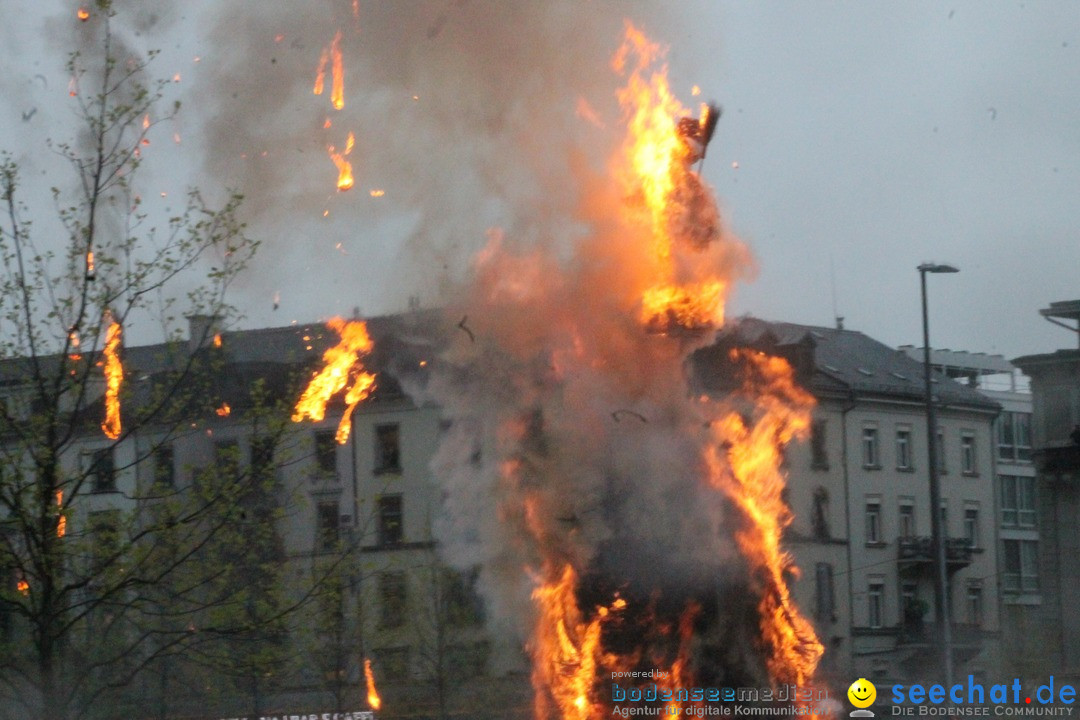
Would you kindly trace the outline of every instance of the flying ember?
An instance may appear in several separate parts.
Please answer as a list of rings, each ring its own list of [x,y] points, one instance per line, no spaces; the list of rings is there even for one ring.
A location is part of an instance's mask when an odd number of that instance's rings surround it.
[[[327,404],[334,395],[344,390],[346,408],[337,430],[336,439],[340,445],[347,441],[351,428],[351,416],[357,405],[371,394],[375,387],[375,375],[365,372],[360,358],[370,353],[373,347],[365,322],[359,321],[346,321],[338,316],[328,321],[327,326],[341,337],[339,343],[325,351],[323,357],[325,364],[322,370],[315,373],[294,409],[292,420],[297,423],[306,418],[319,422],[324,418]]]

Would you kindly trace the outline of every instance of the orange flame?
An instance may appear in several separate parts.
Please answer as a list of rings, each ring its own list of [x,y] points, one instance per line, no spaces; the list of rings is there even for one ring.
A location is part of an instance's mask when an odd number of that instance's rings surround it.
[[[150,125],[150,121],[149,114],[145,114],[142,123],[142,127],[144,130],[148,129]]]
[[[222,347],[222,337],[220,333],[216,333],[213,338],[213,347],[218,348]]]
[[[228,417],[231,413],[231,408],[227,402],[223,402],[221,406],[216,409],[215,412],[219,417]]]
[[[372,671],[370,659],[365,658],[364,663],[364,671],[367,690],[367,699],[370,709],[378,711],[381,707],[381,699],[376,688],[373,671]]]
[[[317,67],[315,83],[313,89],[313,94],[318,95],[322,95],[325,83],[325,72],[327,64],[329,60],[329,52],[324,48],[320,56],[320,60]]]
[[[331,45],[330,50],[332,65],[332,82],[331,101],[334,108],[340,110],[344,108],[344,79],[343,60],[340,45],[342,34],[339,30],[335,35]]]
[[[93,279],[95,272],[95,258],[92,250],[88,250],[86,254],[86,275],[89,279]]]
[[[28,582],[24,579],[19,579],[17,583],[17,590],[25,596],[29,594],[30,586]]]
[[[351,131],[348,135],[344,152],[338,153],[333,145],[328,146],[329,154],[339,171],[339,175],[337,183],[337,187],[339,191],[345,191],[351,189],[354,184],[354,180],[351,163],[346,159],[353,149],[355,142],[354,136]]]
[[[814,398],[795,384],[792,369],[786,360],[747,350],[733,350],[730,359],[745,370],[743,392],[754,404],[752,417],[747,419],[737,410],[728,411],[713,428],[717,443],[706,455],[711,484],[726,493],[743,513],[747,523],[736,535],[737,544],[754,569],[752,576],[761,586],[756,589],[762,596],[759,606],[761,638],[768,651],[767,664],[771,677],[777,682],[802,685],[812,677],[823,650],[810,622],[802,616],[790,595],[784,573],[796,570],[792,558],[781,546],[783,530],[792,522],[792,513],[782,496],[785,480],[782,470],[782,447],[796,437],[806,437]],[[721,456],[721,447],[727,447],[725,456]]]
[[[85,22],[89,19],[90,15],[89,11],[84,7],[79,7],[77,11],[77,18],[81,21]]]
[[[63,538],[66,533],[66,516],[62,514],[63,504],[63,490],[56,490],[56,502],[58,509],[59,516],[56,533],[57,533],[57,537]]]
[[[121,424],[119,394],[123,377],[123,369],[118,354],[122,336],[121,326],[112,320],[107,331],[104,353],[105,358],[104,371],[106,382],[106,392],[105,397],[106,415],[101,427],[107,438],[115,440],[119,437],[121,430]]]
[[[538,613],[531,643],[529,649],[533,657],[532,681],[535,689],[535,718],[548,718],[554,709],[558,717],[564,720],[587,720],[595,715],[598,708],[593,686],[598,665],[602,659],[601,630],[603,622],[610,617],[611,612],[623,609],[626,601],[616,600],[611,607],[598,606],[594,617],[587,623],[576,601],[577,576],[573,567],[567,563],[560,572],[552,570],[556,575],[533,590],[532,597]]]
[[[371,352],[373,346],[364,321],[346,321],[339,317],[333,317],[326,326],[338,333],[341,339],[338,344],[326,350],[323,355],[326,366],[320,371],[315,373],[294,409],[293,422],[300,422],[306,417],[314,421],[321,421],[325,415],[326,405],[332,396],[348,388],[345,394],[346,410],[339,424],[335,439],[340,444],[346,443],[351,429],[351,416],[356,406],[374,390],[375,375],[365,372],[359,357]]]
[[[630,213],[639,213],[652,232],[653,278],[641,294],[641,322],[654,331],[665,332],[676,327],[698,331],[723,324],[727,283],[715,276],[716,263],[704,262],[720,237],[720,218],[699,177],[690,166],[700,155],[700,123],[671,93],[664,66],[656,67],[663,55],[661,48],[628,23],[625,41],[612,62],[618,72],[629,72],[627,85],[617,93],[629,130],[624,147],[625,164],[623,183],[634,202]]]

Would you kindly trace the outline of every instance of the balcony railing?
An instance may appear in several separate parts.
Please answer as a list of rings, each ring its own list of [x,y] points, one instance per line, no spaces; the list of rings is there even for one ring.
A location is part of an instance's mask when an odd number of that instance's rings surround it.
[[[898,562],[907,565],[932,565],[934,561],[934,551],[932,538],[927,536],[908,536],[898,538]],[[946,565],[950,571],[965,567],[971,563],[973,550],[967,538],[947,538],[945,542]]]

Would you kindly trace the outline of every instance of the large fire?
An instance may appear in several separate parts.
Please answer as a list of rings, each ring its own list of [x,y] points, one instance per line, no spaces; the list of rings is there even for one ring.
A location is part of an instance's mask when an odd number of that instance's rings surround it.
[[[121,435],[121,425],[120,402],[119,396],[123,377],[123,369],[119,356],[119,352],[122,339],[122,328],[115,320],[111,320],[107,331],[104,349],[104,374],[106,383],[105,402],[105,417],[100,426],[107,438],[115,440]]]
[[[810,623],[800,614],[790,595],[784,575],[794,569],[792,558],[781,547],[782,533],[792,520],[792,513],[783,499],[782,447],[794,438],[805,436],[809,429],[813,397],[795,385],[790,365],[783,359],[749,351],[731,350],[731,362],[744,370],[743,405],[751,407],[749,419],[739,408],[727,408],[713,427],[716,444],[710,447],[706,456],[711,484],[732,499],[749,522],[735,535],[740,548],[753,570],[752,576],[759,586],[754,589],[762,596],[759,605],[761,634],[770,675],[777,682],[801,685],[811,679],[823,650]],[[726,448],[726,458],[721,458],[722,448]]]
[[[711,193],[695,169],[715,128],[720,108],[708,104],[697,114],[683,107],[669,89],[661,48],[630,24],[612,67],[627,79],[618,96],[628,136],[613,161],[618,188],[587,186],[580,220],[590,228],[577,241],[572,261],[542,248],[516,252],[498,232],[476,259],[474,280],[453,317],[468,317],[468,344],[447,356],[448,381],[432,388],[456,426],[492,428],[491,458],[481,466],[462,464],[462,436],[450,431],[436,459],[452,508],[490,498],[490,504],[453,520],[467,531],[443,535],[448,555],[472,562],[480,542],[493,613],[515,615],[523,599],[532,605],[532,619],[521,623],[532,665],[535,720],[583,720],[612,715],[611,673],[655,669],[670,714],[683,714],[695,703],[680,690],[720,682],[811,683],[823,648],[790,595],[786,579],[798,572],[780,542],[792,515],[783,498],[782,448],[809,428],[812,397],[794,385],[791,367],[782,359],[741,350],[730,358],[730,372],[743,382],[726,398],[702,398],[687,385],[687,364],[723,324],[726,299],[735,281],[750,270],[749,252],[726,229]],[[739,658],[723,662],[703,659],[698,649],[710,643]]]
[[[306,418],[319,422],[324,418],[327,404],[334,395],[344,390],[346,408],[337,430],[336,439],[339,444],[345,444],[351,431],[351,416],[357,405],[371,394],[375,387],[375,375],[364,371],[361,357],[371,352],[374,346],[363,321],[346,321],[338,316],[327,321],[327,327],[341,336],[339,343],[325,351],[323,357],[325,364],[322,370],[315,373],[294,409],[292,420],[297,423]]]

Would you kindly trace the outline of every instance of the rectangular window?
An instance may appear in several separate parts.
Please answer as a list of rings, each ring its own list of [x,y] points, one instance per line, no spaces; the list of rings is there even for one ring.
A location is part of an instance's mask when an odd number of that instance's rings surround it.
[[[115,466],[113,448],[109,447],[93,451],[86,454],[87,471],[93,493],[115,492]]]
[[[866,468],[880,468],[880,455],[877,428],[871,427],[866,427],[863,430],[862,443],[863,466]]]
[[[451,679],[458,681],[482,676],[485,672],[488,657],[490,650],[487,642],[478,642],[470,644],[449,644],[446,648],[446,665]]]
[[[117,509],[90,512],[88,516],[88,526],[92,541],[91,558],[92,567],[91,572],[96,575],[105,572],[106,568],[117,561],[120,548],[120,514]]]
[[[1030,461],[1032,448],[1031,431],[1031,413],[1024,413],[1018,412],[1013,414],[1014,429],[1016,442],[1016,460],[1021,461]]]
[[[834,621],[835,607],[833,570],[831,563],[817,563],[815,575],[816,619],[820,622],[830,622]]]
[[[964,527],[964,536],[967,542],[969,548],[979,548],[979,534],[978,509],[973,507],[965,508]]]
[[[335,431],[319,431],[314,434],[316,468],[319,474],[325,476],[335,476],[337,469],[337,444]]]
[[[215,465],[220,476],[234,481],[239,479],[240,466],[239,445],[237,440],[233,439],[223,440],[215,442]]]
[[[867,503],[866,508],[866,543],[878,543],[882,542],[880,503],[874,503]]]
[[[904,503],[899,506],[899,524],[900,536],[906,538],[911,538],[916,536],[915,525],[914,505],[909,503]]]
[[[1007,591],[1016,592],[1030,592],[1037,591],[1039,586],[1038,577],[1038,546],[1037,541],[1003,540],[1004,558],[1003,589]]]
[[[407,617],[408,607],[407,579],[405,573],[400,571],[387,571],[379,574],[378,578],[379,606],[379,623],[381,628],[397,628],[404,625]]]
[[[457,627],[478,625],[482,623],[484,618],[482,601],[476,590],[476,586],[479,571],[475,570],[465,573],[450,569],[446,569],[442,571],[443,593],[445,602],[446,618],[449,625]]]
[[[1017,522],[1020,527],[1032,528],[1036,527],[1035,477],[1017,477]]]
[[[900,470],[912,470],[912,457],[911,430],[904,428],[897,430],[896,439],[896,467]]]
[[[1036,527],[1035,478],[1019,476],[1003,475],[1000,477],[1001,499],[1001,522],[1003,527],[1017,527],[1032,528]]]
[[[1000,460],[1025,462],[1031,460],[1031,414],[1023,412],[1003,412],[995,422],[998,456]]]
[[[391,424],[379,425],[375,427],[375,473],[401,473],[400,436],[399,424]]]
[[[826,421],[822,420],[814,420],[811,425],[811,435],[810,439],[811,453],[811,469],[827,470],[829,466],[828,460],[827,447]]]
[[[264,436],[253,436],[250,441],[249,455],[251,478],[259,482],[265,482],[273,479],[274,465],[274,459],[276,444],[274,437]]]
[[[395,545],[403,542],[403,512],[402,495],[389,495],[378,498],[378,540],[380,545]]]
[[[340,535],[340,520],[339,505],[337,501],[319,503],[317,507],[316,526],[316,551],[321,552],[331,552],[337,548]]]
[[[963,474],[968,475],[976,475],[977,471],[975,441],[975,435],[968,433],[961,435],[961,466]]]
[[[153,477],[154,483],[167,487],[173,487],[175,483],[174,451],[171,445],[163,445],[156,448],[153,452]]]
[[[978,627],[982,625],[983,621],[983,598],[981,586],[972,584],[967,587],[966,600],[968,620],[970,624]]]
[[[1000,499],[1001,515],[1001,523],[1003,527],[1015,527],[1018,525],[1017,486],[1018,476],[1002,475],[1000,478],[1000,485],[1001,495]]]
[[[375,674],[377,679],[384,678],[387,683],[398,683],[408,680],[410,648],[406,647],[383,648],[374,650],[375,666]]]
[[[918,588],[916,583],[910,582],[904,582],[901,586],[901,599],[902,607],[904,612],[905,620],[911,619],[917,609],[916,601],[918,600]]]
[[[868,624],[870,628],[879,628],[883,626],[883,621],[884,609],[883,605],[884,595],[884,584],[880,581],[870,581],[868,592]]]
[[[1014,414],[1010,412],[1002,412],[995,422],[996,435],[998,454],[998,458],[1004,460],[1015,460],[1015,440],[1013,416]]]

